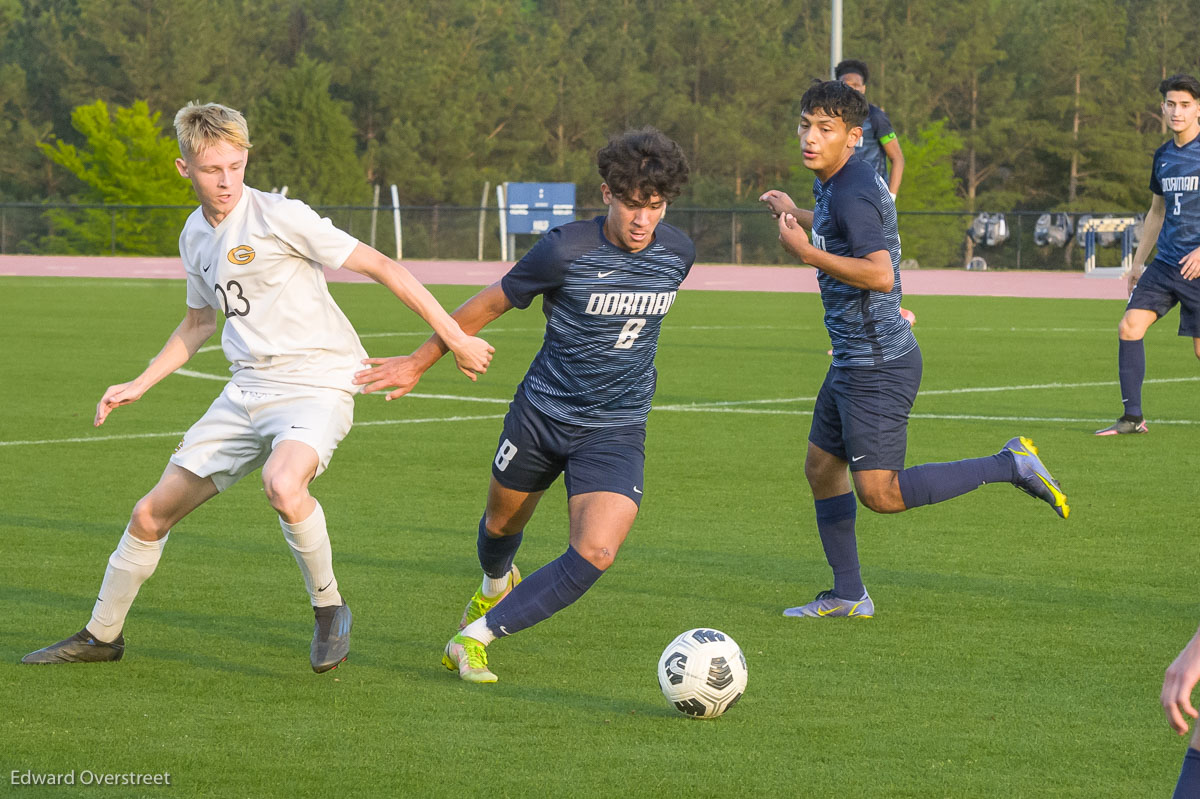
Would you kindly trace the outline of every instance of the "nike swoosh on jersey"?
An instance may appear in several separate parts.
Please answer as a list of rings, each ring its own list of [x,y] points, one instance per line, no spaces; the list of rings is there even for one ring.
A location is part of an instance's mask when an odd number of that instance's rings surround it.
[[[598,272],[598,278],[604,278],[613,274],[618,270],[611,270],[606,272]]]
[[[864,455],[862,456],[852,457],[851,460],[852,462],[856,462],[860,460],[866,456]]]

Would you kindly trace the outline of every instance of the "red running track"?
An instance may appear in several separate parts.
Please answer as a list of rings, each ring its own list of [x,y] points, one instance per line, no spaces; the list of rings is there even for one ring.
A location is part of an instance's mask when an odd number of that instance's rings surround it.
[[[1110,277],[1089,277],[1077,272],[929,270],[907,270],[902,273],[903,290],[906,295],[994,296],[1040,298],[1127,299],[1126,280]],[[179,258],[60,256],[0,255],[0,276],[39,276],[183,279],[184,271]],[[688,290],[791,292],[815,293],[818,289],[814,269],[807,267],[706,265],[696,265],[681,288]],[[512,265],[504,262],[405,260],[404,265],[424,284],[487,285],[499,279]],[[368,282],[367,278],[347,270],[325,270],[331,282]]]

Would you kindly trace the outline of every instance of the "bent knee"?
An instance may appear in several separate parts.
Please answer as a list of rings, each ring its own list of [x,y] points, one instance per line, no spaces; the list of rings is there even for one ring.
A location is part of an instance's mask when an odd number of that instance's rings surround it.
[[[485,514],[484,521],[484,528],[488,536],[494,538],[505,537],[515,535],[523,531],[523,525],[518,524],[512,517],[502,518],[489,516]]]
[[[306,484],[282,475],[264,475],[263,482],[264,491],[270,504],[281,516],[294,516],[302,511],[308,496]]]
[[[614,563],[618,547],[600,546],[582,548],[577,548],[578,553],[593,566],[602,571],[605,571]]]
[[[150,497],[146,496],[137,502],[132,511],[129,523],[130,532],[137,538],[146,540],[162,538],[170,529],[166,519],[160,514],[155,511],[154,504]]]
[[[859,501],[866,507],[874,512],[883,514],[900,512],[906,510],[903,499],[898,490],[888,490],[876,488],[863,489],[859,488],[857,493]]]
[[[1148,318],[1150,319],[1134,317],[1127,313],[1120,321],[1118,325],[1118,335],[1121,340],[1134,341],[1142,339],[1150,326],[1158,317]]]

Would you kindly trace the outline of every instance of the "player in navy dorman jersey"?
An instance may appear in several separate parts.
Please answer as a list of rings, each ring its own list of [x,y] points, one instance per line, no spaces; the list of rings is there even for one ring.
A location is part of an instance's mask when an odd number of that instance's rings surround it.
[[[895,209],[886,185],[870,165],[852,155],[868,110],[864,95],[839,81],[816,83],[802,97],[798,132],[805,165],[815,173],[813,212],[799,210],[787,194],[772,189],[760,197],[778,218],[781,244],[794,257],[817,268],[826,324],[833,346],[834,358],[816,400],[804,471],[815,497],[817,529],[834,576],[833,589],[820,592],[812,602],[783,611],[786,616],[871,618],[875,607],[862,582],[855,533],[856,501],[847,470],[862,503],[875,512],[893,513],[950,499],[990,482],[1009,482],[1047,503],[1064,519],[1070,513],[1066,498],[1027,438],[1013,437],[996,456],[904,468],[908,417],[918,389],[922,370],[921,352],[909,326],[900,316],[900,246]]]
[[[683,232],[661,221],[668,204],[677,197],[688,177],[688,165],[680,147],[657,130],[649,128],[614,137],[598,154],[602,198],[609,213],[589,221],[572,222],[550,231],[499,281],[466,302],[453,316],[466,331],[477,331],[512,308],[527,308],[539,294],[547,324],[544,342],[519,387],[505,419],[494,460],[485,513],[479,522],[477,546],[484,581],[466,606],[456,634],[445,647],[442,663],[469,682],[495,682],[497,676],[487,668],[486,645],[544,620],[578,599],[609,568],[636,518],[643,493],[645,425],[656,383],[654,360],[660,326],[695,258],[694,245]],[[563,473],[569,509],[569,545],[563,555],[522,580],[513,563],[525,527],[542,494]],[[367,360],[376,367],[358,375],[367,392],[395,386],[388,399],[410,391],[422,374],[447,350],[435,336],[408,357]]]
[[[887,114],[876,105],[868,103],[869,113],[862,123],[863,133],[856,145],[856,154],[869,163],[888,184],[889,191],[894,202],[900,188],[905,162],[899,141]],[[835,77],[865,95],[870,73],[865,62],[855,59],[847,59],[838,63],[835,68]]]
[[[1100,436],[1147,433],[1141,399],[1146,365],[1143,339],[1149,327],[1179,303],[1180,317],[1178,335],[1192,337],[1196,356],[1200,359],[1200,282],[1195,279],[1200,276],[1200,81],[1190,75],[1176,74],[1161,82],[1163,114],[1174,136],[1154,152],[1150,182],[1152,201],[1144,222],[1144,228],[1129,276],[1130,298],[1118,328],[1119,342],[1118,363],[1124,413],[1113,425],[1095,432]],[[1157,245],[1157,255],[1148,267],[1143,267],[1152,247]]]

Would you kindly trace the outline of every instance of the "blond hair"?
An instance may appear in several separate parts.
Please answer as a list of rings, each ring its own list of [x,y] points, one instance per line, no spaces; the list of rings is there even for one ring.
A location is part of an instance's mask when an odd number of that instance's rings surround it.
[[[246,120],[242,114],[236,110],[216,103],[201,104],[194,101],[189,103],[176,114],[174,123],[181,153],[185,159],[197,155],[208,147],[223,142],[244,150],[251,148]]]

